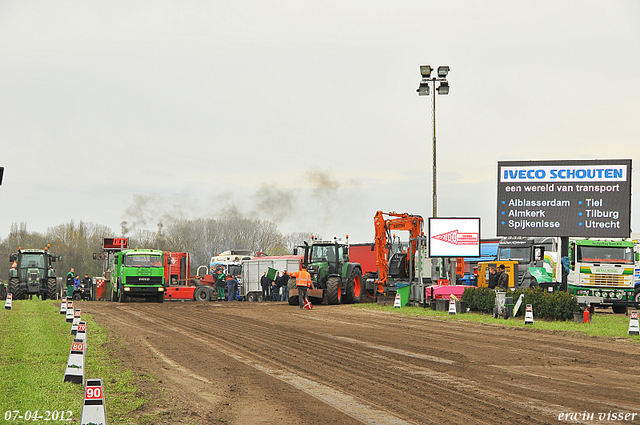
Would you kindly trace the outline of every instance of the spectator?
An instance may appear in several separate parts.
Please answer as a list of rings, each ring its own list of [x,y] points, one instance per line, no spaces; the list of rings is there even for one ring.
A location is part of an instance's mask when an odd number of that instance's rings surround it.
[[[264,301],[268,301],[269,299],[270,280],[267,276],[267,271],[264,271],[264,273],[260,281],[262,289],[263,302]]]
[[[271,282],[271,301],[275,301],[273,302],[279,301],[279,284],[278,282],[280,278],[280,273],[278,272],[277,271],[275,279]]]
[[[288,287],[289,275],[288,275],[286,270],[285,270],[280,278],[280,282],[279,285],[281,289],[281,292],[280,301],[288,301],[288,292],[289,294]]]
[[[226,279],[228,294],[228,301],[237,301],[236,294],[237,287],[238,283],[236,279],[231,275],[228,275]]]
[[[507,289],[509,285],[509,276],[507,272],[505,271],[506,269],[504,264],[501,264],[498,268],[498,281],[497,286],[501,288]]]
[[[68,273],[66,277],[67,291],[67,296],[70,300],[71,299],[73,295],[73,291],[74,269],[73,266]]]

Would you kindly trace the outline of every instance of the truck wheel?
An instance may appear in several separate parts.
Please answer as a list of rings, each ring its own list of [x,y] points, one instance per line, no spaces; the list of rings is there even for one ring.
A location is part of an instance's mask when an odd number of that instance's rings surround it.
[[[636,309],[640,309],[640,288],[636,288],[634,294],[634,299],[635,307]]]
[[[126,295],[124,293],[123,287],[122,289],[121,287],[118,293],[118,302],[123,303],[125,303],[126,299]]]
[[[47,298],[52,299],[56,299],[57,295],[57,282],[55,278],[48,278],[47,283],[47,295],[46,293]]]
[[[625,314],[627,310],[627,306],[625,305],[614,304],[612,307],[613,313],[618,314]]]
[[[257,301],[257,297],[256,293],[250,292],[252,293],[247,294],[246,299],[249,302],[255,302]]]
[[[341,287],[341,279],[338,277],[329,277],[327,280],[327,301],[329,305],[335,305],[340,304],[342,300]]]
[[[198,286],[194,292],[194,297],[195,301],[209,301],[211,297],[209,292],[206,286]]]
[[[12,294],[14,300],[20,300],[24,298],[25,296],[24,292],[20,290],[19,278],[11,278],[9,279],[8,288],[8,292]]]
[[[165,294],[166,293],[162,292],[158,294],[157,295],[155,298],[156,302],[159,303],[163,303],[165,298]],[[208,295],[208,292],[207,293]]]
[[[289,296],[289,297],[288,301],[289,305],[295,306],[299,304],[299,298],[297,294],[297,293],[293,296]],[[290,278],[287,285],[287,290],[291,291],[293,289],[297,289],[294,278]]]

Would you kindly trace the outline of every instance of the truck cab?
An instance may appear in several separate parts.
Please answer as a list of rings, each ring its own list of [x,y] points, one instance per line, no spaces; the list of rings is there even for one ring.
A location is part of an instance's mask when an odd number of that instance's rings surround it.
[[[164,269],[168,258],[163,251],[150,249],[127,249],[113,254],[112,271],[111,277],[113,284],[113,299],[123,303],[128,298],[143,298],[162,303],[164,299],[165,286]]]

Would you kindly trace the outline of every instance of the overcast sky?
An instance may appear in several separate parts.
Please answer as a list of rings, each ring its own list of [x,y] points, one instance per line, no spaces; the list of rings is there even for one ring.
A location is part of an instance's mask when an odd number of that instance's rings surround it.
[[[82,1],[0,1],[0,143],[5,174],[1,188],[0,237],[7,236],[11,223],[25,222],[31,232],[78,220],[108,225],[119,235],[121,221],[152,229],[175,218],[215,217],[232,210],[250,217],[274,220],[282,232],[313,231],[327,238],[349,234],[352,242],[371,242],[374,234],[373,217],[377,210],[432,216],[432,97],[418,97],[419,64],[450,65],[450,95],[437,97],[438,216],[481,216],[483,238],[496,235],[496,162],[518,160],[631,158],[636,166],[640,160],[640,1],[623,1],[300,1]],[[632,198],[632,229],[640,232],[640,195]],[[640,171],[633,171],[633,187],[640,185]]]

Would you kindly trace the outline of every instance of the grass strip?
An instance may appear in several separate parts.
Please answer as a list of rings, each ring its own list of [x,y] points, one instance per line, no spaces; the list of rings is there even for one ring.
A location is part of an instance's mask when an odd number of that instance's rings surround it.
[[[496,319],[491,315],[473,312],[463,314],[451,315],[446,312],[434,311],[429,308],[410,306],[396,309],[392,306],[383,306],[372,303],[364,303],[360,304],[353,304],[352,308],[356,308],[388,312],[411,317],[431,317],[443,320],[449,320],[466,321],[516,327],[541,329],[557,331],[570,331],[582,333],[591,336],[618,338],[624,337],[636,342],[640,342],[640,336],[628,336],[629,316],[617,315],[596,312],[592,317],[591,323],[576,323],[572,321],[549,321],[536,319],[534,310],[534,325],[524,325],[524,318]]]
[[[34,300],[13,300],[13,310],[0,310],[0,397],[0,418],[4,419],[7,411],[18,410],[22,416],[27,411],[47,418],[47,412],[64,411],[64,417],[79,421],[81,415],[84,392],[83,385],[62,382],[73,337],[70,333],[71,326],[59,312],[59,302]],[[85,379],[103,378],[107,420],[111,423],[136,425],[143,419],[131,414],[146,401],[136,396],[137,390],[133,382],[132,372],[121,368],[119,360],[111,358],[108,351],[109,338],[104,329],[98,326],[89,315],[83,314],[83,320],[87,322],[87,351],[85,359]]]

